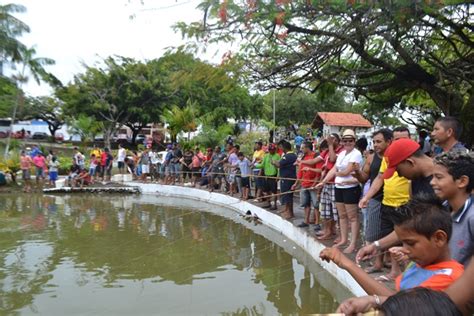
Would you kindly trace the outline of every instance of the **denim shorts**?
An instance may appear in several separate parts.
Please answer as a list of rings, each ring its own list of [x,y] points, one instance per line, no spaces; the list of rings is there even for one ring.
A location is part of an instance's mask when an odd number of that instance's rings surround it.
[[[316,190],[307,188],[309,189],[303,189],[300,196],[301,200],[301,206],[304,207],[308,207],[319,208],[319,203]]]

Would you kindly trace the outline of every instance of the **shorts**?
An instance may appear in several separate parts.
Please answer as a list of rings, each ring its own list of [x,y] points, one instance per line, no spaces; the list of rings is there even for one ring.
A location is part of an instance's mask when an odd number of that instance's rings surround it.
[[[242,188],[250,188],[250,181],[249,177],[241,177],[241,182]]]
[[[110,166],[106,168],[106,174],[107,176],[111,176],[112,170],[112,165],[110,165]]]
[[[149,165],[147,164],[142,164],[141,166],[141,170],[142,174],[147,174],[151,173],[149,171]]]
[[[311,207],[311,206],[316,209],[319,207],[319,203],[316,190],[314,189],[305,189],[303,188],[300,195],[301,199],[301,206],[304,207]]]
[[[381,238],[382,238],[394,231],[394,225],[392,220],[391,219],[391,215],[395,210],[396,208],[394,207],[381,204],[381,213],[380,230]]]
[[[89,174],[92,176],[94,176],[96,172],[97,167],[92,167],[90,168],[89,169]]]
[[[52,181],[56,181],[58,177],[58,172],[56,171],[50,171],[49,174],[49,180]]]
[[[382,238],[381,229],[381,209],[382,205],[381,202],[374,199],[370,199],[367,208],[366,207],[367,224],[365,228],[365,240],[369,242],[373,242]]]
[[[191,168],[188,167],[183,165],[182,169],[183,179],[189,178],[190,180],[192,177],[192,175]]]
[[[31,178],[31,174],[30,169],[22,169],[22,179],[25,180],[30,180]]]
[[[361,190],[360,186],[357,185],[356,187],[346,188],[335,188],[335,199],[336,203],[353,204],[358,204],[361,194]]]
[[[320,214],[322,219],[338,221],[338,215],[335,202],[335,184],[324,184],[321,194],[320,207]]]
[[[195,177],[199,178],[201,174],[201,168],[199,167],[192,167],[191,172],[192,170],[192,175]]]
[[[281,180],[280,185],[281,193],[290,192],[292,193],[282,194],[281,197],[281,201],[282,205],[290,204],[293,200],[293,192],[291,191],[291,187],[295,184],[295,180],[288,180],[284,179],[286,180]]]
[[[36,173],[35,173],[37,178],[39,177],[44,178],[44,168],[40,167],[35,167],[36,171]]]
[[[126,166],[125,165],[124,161],[118,161],[117,164],[118,165],[118,169],[122,169]]]
[[[257,189],[265,189],[265,178],[259,176],[260,174],[260,170],[255,170],[253,171],[255,178],[255,185]]]
[[[265,182],[265,192],[270,193],[276,194],[277,192],[277,179],[271,178],[266,178],[264,184]],[[273,176],[268,176],[271,177],[275,177]]]

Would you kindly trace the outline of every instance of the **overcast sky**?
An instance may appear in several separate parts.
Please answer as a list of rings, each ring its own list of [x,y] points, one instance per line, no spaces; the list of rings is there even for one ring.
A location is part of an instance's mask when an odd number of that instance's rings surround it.
[[[171,26],[178,21],[195,21],[202,18],[202,13],[194,8],[199,4],[199,0],[143,0],[144,4],[137,0],[11,0],[11,2],[24,5],[27,9],[27,13],[16,15],[31,27],[31,32],[23,37],[22,41],[29,46],[35,46],[37,51],[37,57],[48,57],[56,60],[56,65],[47,68],[65,84],[70,81],[76,73],[83,72],[82,62],[92,65],[96,61],[111,55],[119,55],[141,59],[148,59],[159,58],[164,52],[166,47],[182,44],[181,34],[174,34]],[[31,80],[24,88],[27,93],[34,95],[44,95],[50,93],[50,89],[44,84],[38,86]],[[134,20],[129,18],[135,16]]]

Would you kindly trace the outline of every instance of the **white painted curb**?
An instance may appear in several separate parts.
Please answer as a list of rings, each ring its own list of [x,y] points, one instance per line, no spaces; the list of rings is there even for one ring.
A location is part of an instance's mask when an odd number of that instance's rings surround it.
[[[336,264],[324,262],[319,258],[319,254],[325,247],[303,229],[296,227],[290,222],[275,214],[245,201],[219,193],[213,193],[203,190],[186,187],[131,182],[127,184],[139,187],[143,194],[154,194],[198,200],[216,205],[220,205],[238,212],[243,215],[248,211],[257,216],[263,224],[279,232],[303,249],[319,264],[352,293],[356,296],[363,296],[367,294],[346,270],[340,269]]]

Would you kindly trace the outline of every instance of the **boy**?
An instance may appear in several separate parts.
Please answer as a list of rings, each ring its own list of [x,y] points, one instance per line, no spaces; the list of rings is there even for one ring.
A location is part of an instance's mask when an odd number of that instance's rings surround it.
[[[474,212],[473,197],[470,195],[474,187],[474,155],[454,150],[437,156],[434,160],[434,171],[431,183],[436,195],[442,200],[446,200],[453,220],[453,235],[450,241],[451,256],[456,260],[465,266],[469,263],[471,256],[474,255]]]
[[[252,164],[244,155],[242,152],[238,152],[237,156],[238,160],[234,166],[231,167],[234,168],[239,168],[241,173],[241,179],[243,195],[242,196],[243,200],[248,200],[248,198],[250,187],[250,177],[252,174],[252,169],[251,171]]]
[[[464,270],[463,266],[451,258],[448,244],[453,230],[451,217],[440,202],[427,195],[420,195],[415,197],[407,204],[397,209],[392,215],[396,233],[403,246],[402,252],[412,261],[403,273],[397,277],[396,282],[397,291],[420,286],[436,290],[443,290],[460,277]],[[376,295],[389,296],[395,293],[370,277],[367,273],[346,257],[336,248],[327,248],[321,252],[320,256],[322,260],[332,261],[340,267],[348,271],[369,295],[375,295],[373,299],[380,302]]]
[[[77,187],[80,183],[80,188],[83,188],[83,185],[90,185],[92,182],[92,178],[90,174],[88,173],[86,169],[81,169],[79,173],[75,178],[75,183]]]

